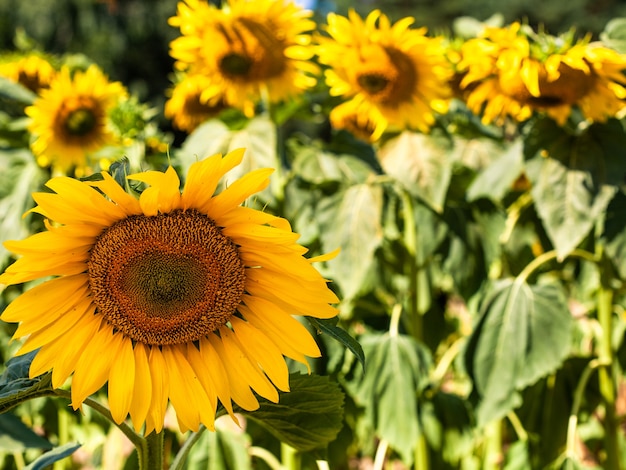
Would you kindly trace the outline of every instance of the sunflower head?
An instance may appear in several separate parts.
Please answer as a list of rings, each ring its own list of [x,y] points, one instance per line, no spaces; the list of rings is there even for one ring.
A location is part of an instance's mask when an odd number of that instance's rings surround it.
[[[446,112],[449,94],[448,81],[452,73],[444,54],[441,38],[428,38],[425,29],[411,29],[413,18],[404,18],[392,25],[387,17],[376,10],[369,14],[365,20],[352,10],[347,17],[329,13],[327,29],[329,37],[319,37],[318,53],[320,62],[328,67],[325,73],[326,81],[332,95],[354,100],[354,107],[367,114],[376,127],[375,138],[379,137],[390,124],[399,128],[414,128],[427,132],[434,122],[434,112]]]
[[[229,106],[225,105],[224,97],[218,97],[210,102],[202,102],[201,97],[203,91],[210,87],[211,83],[210,79],[203,75],[186,75],[171,89],[171,96],[165,104],[165,108],[164,112],[166,117],[172,120],[175,127],[186,132],[191,132],[203,122],[218,115]]]
[[[6,242],[6,247],[21,257],[0,276],[0,284],[14,284],[54,276],[22,294],[6,308],[1,317],[4,321],[21,323],[13,336],[26,339],[17,354],[38,350],[30,369],[31,378],[51,370],[53,387],[61,387],[71,375],[72,406],[77,410],[86,398],[107,384],[108,401],[112,416],[118,424],[130,416],[136,430],[161,431],[168,402],[175,408],[181,430],[197,430],[201,422],[212,429],[218,400],[234,418],[232,402],[250,411],[260,406],[255,394],[277,402],[278,390],[289,391],[288,370],[284,356],[306,364],[307,358],[321,355],[315,340],[293,314],[329,319],[338,313],[332,305],[339,301],[313,266],[286,220],[240,205],[243,201],[269,184],[270,169],[255,170],[217,192],[220,179],[243,160],[242,149],[223,156],[217,154],[191,165],[181,193],[179,177],[171,166],[165,172],[149,171],[127,177],[146,186],[139,197],[127,192],[105,171],[99,181],[82,182],[68,177],[53,178],[46,184],[52,192],[33,194],[38,205],[32,210],[48,219],[47,230],[20,241]]]
[[[51,167],[54,173],[66,173],[74,172],[78,175],[84,174],[94,163],[93,154],[104,146],[114,143],[115,138],[109,127],[108,113],[126,94],[124,87],[118,82],[110,82],[97,67],[92,65],[85,71],[76,71],[73,75],[69,68],[63,67],[47,89],[42,91],[40,96],[33,105],[26,108],[26,114],[32,118],[29,128],[34,137],[31,147],[40,165],[44,167]]]
[[[291,97],[314,85],[316,80],[311,76],[318,69],[310,60],[313,55],[308,32],[316,26],[310,19],[311,13],[283,0],[263,0],[255,3],[242,0],[231,0],[221,10],[196,0],[179,5],[178,14],[169,23],[180,28],[182,35],[171,43],[171,55],[177,60],[176,67],[191,74],[201,74],[210,79],[212,85],[205,90],[201,98],[202,102],[214,102],[220,97],[224,97],[226,104],[241,109],[248,115],[254,114],[254,105],[263,98],[275,102]]]
[[[48,88],[50,84],[57,72],[50,62],[39,55],[32,54],[30,55],[10,59],[0,63],[0,76],[4,77],[12,81],[19,83],[35,93],[39,93],[42,90]]]
[[[465,74],[460,84],[467,89],[467,103],[471,110],[482,115],[483,122],[502,123],[505,118],[510,117],[518,121],[528,119],[534,112],[545,113],[563,126],[574,107],[578,107],[586,118],[593,121],[602,121],[616,114],[623,107],[622,100],[626,96],[625,81],[622,71],[626,68],[626,57],[600,45],[589,44],[587,37],[576,42],[572,32],[559,38],[545,33],[535,33],[517,23],[504,28],[487,28],[482,37],[470,40],[463,45],[461,66]]]

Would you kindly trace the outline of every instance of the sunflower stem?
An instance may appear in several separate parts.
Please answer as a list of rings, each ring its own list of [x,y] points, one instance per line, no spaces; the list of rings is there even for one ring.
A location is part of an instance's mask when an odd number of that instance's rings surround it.
[[[281,458],[283,467],[287,470],[301,470],[301,465],[302,461],[301,454],[297,450],[290,446],[286,444],[281,442]]]
[[[613,327],[613,290],[611,286],[612,274],[611,264],[606,259],[603,252],[603,248],[600,244],[598,251],[600,274],[600,286],[598,292],[598,305],[597,309],[598,321],[603,332],[599,340],[598,360],[602,365],[598,372],[600,392],[604,406],[604,441],[606,454],[605,469],[610,470],[621,470],[618,437],[619,428],[616,413],[616,402],[614,353],[612,345]]]
[[[192,447],[199,439],[203,433],[207,428],[202,424],[201,424],[197,432],[192,432],[187,438],[176,455],[172,463],[169,468],[171,470],[183,470],[186,459]]]
[[[164,467],[164,431],[159,432],[153,432],[146,436],[147,450],[146,459],[140,467],[141,470],[162,470]]]

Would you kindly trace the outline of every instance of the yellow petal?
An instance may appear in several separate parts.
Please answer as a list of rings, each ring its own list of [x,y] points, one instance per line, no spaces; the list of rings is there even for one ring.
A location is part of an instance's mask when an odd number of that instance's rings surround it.
[[[265,398],[273,402],[278,402],[278,394],[275,388],[258,366],[251,363],[240,347],[233,332],[228,327],[223,327],[219,330],[228,365],[228,369],[232,369],[235,375],[249,385],[252,389]]]
[[[146,421],[146,433],[149,433],[149,428],[153,428],[157,433],[163,429],[165,413],[167,408],[169,389],[169,378],[166,373],[166,364],[160,349],[157,347],[150,347],[149,364],[150,374],[152,378],[152,399],[149,412]]]
[[[228,376],[221,358],[214,348],[209,340],[205,338],[201,338],[199,342],[201,359],[204,367],[208,369],[210,379],[216,394],[222,404],[232,418],[237,422],[232,406],[231,395]]]
[[[138,433],[146,419],[152,399],[152,381],[148,361],[147,347],[141,343],[136,343],[133,351],[135,364],[135,381],[133,389],[133,394],[131,404],[129,411],[135,431]]]
[[[238,341],[238,345],[246,354],[250,360],[260,366],[276,387],[283,391],[289,391],[289,371],[284,358],[277,346],[262,332],[250,324],[233,316],[230,321]]]
[[[106,382],[108,378],[112,363],[116,359],[111,353],[111,347],[113,340],[113,331],[110,326],[103,324],[100,329],[87,344],[82,354],[77,362],[75,371],[73,377],[71,391],[72,405],[75,410],[79,408],[87,397],[100,389]]]
[[[127,215],[136,215],[141,214],[141,207],[138,199],[125,191],[108,172],[102,172],[103,180],[91,182],[89,184],[101,190],[114,202],[119,206],[123,208]]]
[[[158,213],[169,213],[174,209],[181,208],[180,181],[175,170],[170,166],[165,172],[153,171],[147,171],[130,175],[127,178],[149,184],[150,186],[143,191],[139,200],[143,213],[147,215],[155,215]]]
[[[230,356],[226,351],[223,344],[222,339],[211,333],[207,338],[209,343],[216,352],[220,359],[224,363],[229,385],[230,393],[232,400],[238,404],[242,408],[249,411],[258,409],[259,405],[258,401],[251,390],[248,382],[235,370],[236,364],[232,362]]]
[[[125,420],[129,412],[131,405],[135,380],[135,357],[131,340],[125,337],[121,334],[113,334],[113,342],[109,354],[115,354],[115,360],[113,361],[109,375],[108,386],[108,398],[110,410],[114,421],[119,424]]]
[[[250,196],[266,188],[269,184],[269,175],[275,170],[271,169],[258,169],[247,173],[239,179],[234,182],[211,200],[210,205],[209,213],[220,214],[230,209],[239,205]]]

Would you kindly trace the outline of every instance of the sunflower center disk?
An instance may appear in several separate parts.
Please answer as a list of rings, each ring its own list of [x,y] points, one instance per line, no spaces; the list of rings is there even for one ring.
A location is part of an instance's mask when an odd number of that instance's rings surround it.
[[[210,218],[194,210],[178,211],[154,216],[132,216],[115,223],[101,235],[95,244],[88,263],[90,286],[97,309],[112,326],[136,341],[151,345],[162,345],[184,343],[197,340],[227,323],[239,304],[243,293],[245,280],[244,269],[235,244],[218,229]]]

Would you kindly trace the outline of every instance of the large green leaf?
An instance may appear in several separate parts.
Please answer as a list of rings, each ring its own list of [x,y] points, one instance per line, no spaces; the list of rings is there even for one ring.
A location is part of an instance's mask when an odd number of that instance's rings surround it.
[[[36,94],[27,88],[20,84],[10,80],[4,77],[0,77],[0,98],[15,101],[24,105],[31,105],[37,96]]]
[[[467,200],[472,201],[482,197],[488,198],[494,201],[501,201],[502,199],[511,188],[513,184],[523,171],[524,166],[521,141],[517,140],[509,148],[491,162],[487,167],[480,171],[468,189],[467,194]]]
[[[51,381],[51,372],[31,379],[28,372],[31,363],[37,351],[16,357],[7,360],[6,369],[0,377],[0,413],[6,412],[21,403],[30,399],[38,397],[51,395],[53,392]]]
[[[323,249],[327,252],[340,248],[342,252],[334,259],[329,261],[328,265],[332,278],[340,286],[344,299],[350,299],[355,297],[364,290],[364,283],[374,258],[374,254],[382,242],[382,226],[381,222],[382,214],[383,192],[381,186],[370,184],[357,184],[322,201],[319,206],[318,220],[320,224],[320,235]]]
[[[21,419],[9,412],[0,414],[0,449],[5,451],[14,452],[21,452],[29,448],[48,449],[52,449],[52,444],[46,439],[37,434],[24,424]]]
[[[300,451],[307,451],[324,448],[336,437],[343,424],[343,408],[344,396],[337,384],[332,382],[326,377],[311,375],[291,374],[290,379],[290,393],[280,393],[278,404],[261,399],[260,408],[254,411],[237,410],[249,418],[256,421],[281,441]]]
[[[404,184],[411,193],[421,198],[435,210],[441,213],[445,199],[452,172],[452,163],[449,157],[452,147],[451,142],[447,139],[406,131],[386,143],[378,152],[380,163],[386,173]]]
[[[531,157],[527,164],[527,174],[532,183],[532,194],[538,214],[552,243],[561,259],[568,255],[587,235],[606,209],[626,174],[626,167],[623,163],[622,151],[626,144],[626,135],[620,123],[616,121],[610,121],[605,124],[594,124],[578,135],[572,135],[552,124],[540,122],[530,131],[526,152]]]
[[[470,338],[465,353],[465,363],[480,399],[477,409],[477,419],[480,425],[501,417],[522,402],[519,391],[532,384],[540,378],[558,369],[569,352],[573,322],[563,290],[560,286],[552,284],[540,285],[531,285],[518,279],[501,281],[484,301],[481,308],[481,318]]]
[[[391,447],[398,451],[405,462],[411,463],[420,432],[418,416],[418,395],[428,385],[429,371],[432,359],[428,349],[408,335],[368,334],[360,338],[367,360],[367,366],[361,382],[358,387],[356,395],[359,403],[366,408],[366,413],[378,435],[388,441]]]

